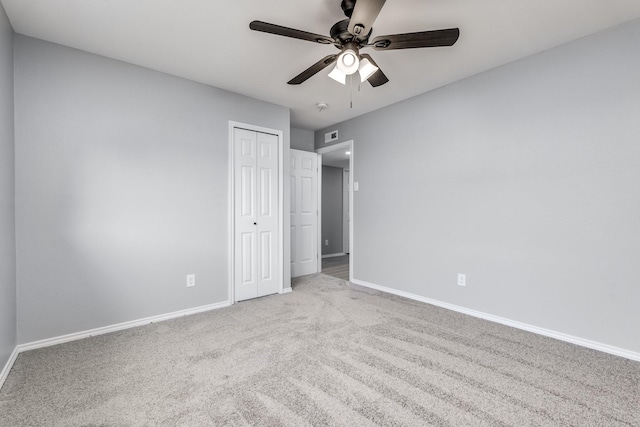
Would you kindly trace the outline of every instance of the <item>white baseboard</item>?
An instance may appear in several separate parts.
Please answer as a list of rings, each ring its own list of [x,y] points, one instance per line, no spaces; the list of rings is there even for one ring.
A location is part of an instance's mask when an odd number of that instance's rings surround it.
[[[118,331],[149,324],[213,310],[230,306],[229,300],[221,303],[212,304],[174,312],[161,315],[153,316],[141,319],[98,328],[89,330],[46,339],[18,345],[17,348],[18,353],[68,342],[90,337]]]
[[[328,258],[335,257],[344,256],[347,254],[343,252],[339,253],[329,254],[322,255],[322,258]]]
[[[494,315],[435,300],[418,295],[383,286],[377,285],[362,280],[352,279],[351,283],[418,301],[486,320],[512,327],[545,336],[614,355],[636,361],[640,361],[640,353],[598,342],[531,325]]]
[[[292,292],[292,288],[290,287],[286,288],[284,288],[282,292],[282,294],[284,294]]]
[[[16,347],[13,351],[9,358],[4,367],[0,373],[0,389],[1,389],[19,353],[18,347]]]

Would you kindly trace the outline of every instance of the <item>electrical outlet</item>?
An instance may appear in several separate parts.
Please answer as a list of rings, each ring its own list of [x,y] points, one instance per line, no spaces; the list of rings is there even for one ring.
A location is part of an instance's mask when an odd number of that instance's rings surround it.
[[[186,286],[189,287],[194,287],[196,283],[195,282],[195,274],[190,274],[186,276]]]
[[[328,246],[329,244],[329,240],[325,240],[325,246]]]
[[[458,274],[458,280],[457,284],[460,286],[466,286],[466,275],[464,274]]]

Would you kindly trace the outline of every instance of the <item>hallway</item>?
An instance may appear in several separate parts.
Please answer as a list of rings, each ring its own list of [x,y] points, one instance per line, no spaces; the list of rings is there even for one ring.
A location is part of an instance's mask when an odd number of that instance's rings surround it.
[[[349,266],[350,256],[348,253],[347,255],[325,258],[322,259],[322,267],[321,271],[325,274],[334,277],[349,281]]]

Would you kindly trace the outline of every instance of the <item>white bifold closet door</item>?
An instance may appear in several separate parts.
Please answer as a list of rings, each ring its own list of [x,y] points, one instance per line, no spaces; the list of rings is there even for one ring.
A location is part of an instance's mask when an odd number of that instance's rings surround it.
[[[235,302],[277,293],[282,279],[280,276],[278,206],[278,136],[236,128],[234,132],[234,205],[235,217],[234,243],[235,257],[234,276]]]

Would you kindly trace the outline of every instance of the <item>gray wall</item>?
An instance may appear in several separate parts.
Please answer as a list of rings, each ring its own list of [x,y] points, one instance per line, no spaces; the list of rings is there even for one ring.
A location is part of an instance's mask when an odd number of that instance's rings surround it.
[[[14,199],[14,124],[13,67],[13,31],[3,8],[0,3],[0,372],[8,360],[16,345],[16,281]]]
[[[496,69],[335,126],[344,140],[355,139],[355,178],[361,188],[354,196],[354,278],[640,353],[638,314],[640,303],[640,77],[640,20]],[[457,273],[467,273],[467,287],[456,286]],[[324,146],[322,138],[327,129],[316,132],[316,147]]]
[[[326,166],[322,166],[322,254],[334,254],[343,252],[343,169]],[[329,240],[329,246],[325,245],[325,240]]]
[[[18,343],[23,343],[228,300],[228,121],[232,120],[284,131],[285,159],[289,158],[289,109],[157,72],[23,36],[15,36],[16,167],[16,223],[18,286]],[[196,288],[185,288],[185,275],[196,273]],[[286,269],[285,287],[289,287],[290,272]],[[289,231],[287,214],[284,230]],[[284,176],[289,177],[287,161]],[[283,259],[289,259],[288,246]]]
[[[315,150],[314,132],[312,131],[296,128],[291,127],[291,148],[305,151],[314,152]]]

